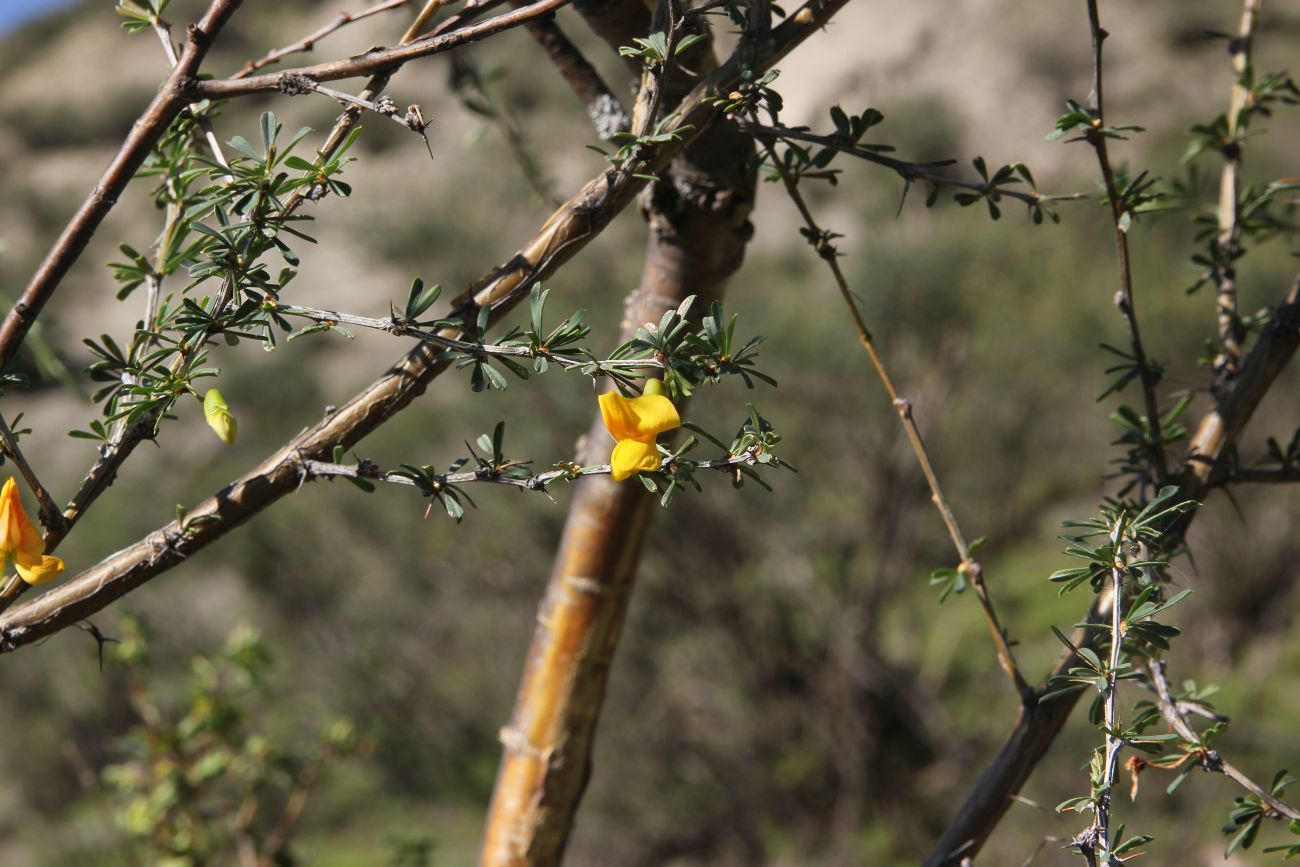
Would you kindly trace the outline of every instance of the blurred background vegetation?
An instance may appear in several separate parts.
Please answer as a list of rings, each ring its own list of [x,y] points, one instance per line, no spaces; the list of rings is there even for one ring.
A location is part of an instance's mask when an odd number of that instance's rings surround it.
[[[748,399],[776,424],[799,475],[774,476],[774,493],[714,483],[659,516],[613,675],[591,781],[568,854],[570,865],[914,863],[923,855],[1011,724],[1015,710],[973,599],[936,600],[926,576],[953,556],[892,410],[867,368],[827,275],[796,233],[793,209],[771,185],[760,192],[755,239],[727,297],[745,332],[767,334],[763,367],[781,386],[748,394],[736,383],[702,394],[690,417],[723,434],[739,426]],[[134,839],[121,766],[158,770],[160,735],[141,722],[141,691],[173,723],[218,693],[235,715],[238,750],[278,750],[263,801],[270,825],[320,744],[344,745],[323,766],[297,828],[292,864],[471,864],[525,650],[566,502],[488,489],[460,527],[403,488],[365,494],[342,482],[314,484],[94,620],[112,644],[101,669],[92,637],[74,629],[0,660],[0,864],[117,865],[152,863],[156,852]],[[825,225],[844,233],[845,268],[928,440],[966,532],[992,537],[981,560],[1029,676],[1040,676],[1060,648],[1048,627],[1068,628],[1086,607],[1083,596],[1060,598],[1045,577],[1063,565],[1058,521],[1092,513],[1116,451],[1100,341],[1121,342],[1110,233],[1096,202],[1063,206],[1063,224],[1033,227],[1009,204],[1001,222],[948,203],[929,211],[915,192],[896,216],[901,184],[890,173],[845,161],[839,187],[813,198]],[[1042,141],[1067,97],[1087,97],[1088,45],[1083,3],[859,1],[782,67],[788,121],[825,126],[826,107],[879,107],[887,120],[867,137],[897,146],[902,157],[1028,162],[1045,192],[1096,191],[1090,151]],[[458,105],[444,58],[403,69],[389,91],[399,104],[422,104],[434,152],[392,124],[369,121],[346,175],[356,194],[314,206],[319,246],[306,251],[290,300],[382,316],[416,275],[458,291],[514,250],[549,213],[522,176],[499,129]],[[156,39],[123,34],[108,2],[82,2],[25,25],[0,41],[0,289],[10,303],[166,71]],[[1195,594],[1178,611],[1185,634],[1171,660],[1172,676],[1221,684],[1218,707],[1235,719],[1220,748],[1257,780],[1298,761],[1300,500],[1293,487],[1215,493],[1174,572]],[[129,463],[116,485],[60,551],[74,573],[175,516],[175,507],[212,493],[377,374],[406,348],[384,334],[319,335],[267,352],[214,353],[222,389],[240,420],[240,443],[229,450],[206,430],[197,402]],[[1235,29],[1240,4],[1226,0],[1175,0],[1157,4],[1106,3],[1109,117],[1148,127],[1119,155],[1170,180],[1184,176],[1185,128],[1225,110],[1231,78],[1223,46],[1202,33]],[[69,493],[93,458],[92,445],[63,436],[92,418],[83,336],[129,334],[140,304],[117,304],[107,267],[121,241],[146,249],[161,225],[142,180],[130,189],[43,317],[24,360],[40,386],[8,397],[6,415],[25,410],[29,455],[59,497]],[[568,457],[595,408],[585,379],[556,373],[477,396],[452,373],[356,452],[381,464],[451,462],[471,439],[505,419],[508,453],[546,464]],[[584,114],[522,29],[469,51],[562,198],[602,167]],[[1136,290],[1149,352],[1168,364],[1170,389],[1203,390],[1202,343],[1214,333],[1213,292],[1190,295],[1194,205],[1135,227]],[[1087,788],[1084,766],[1096,736],[1080,717],[1069,727],[1009,813],[980,863],[1021,864],[1046,836],[1070,837],[1081,823],[1050,808]],[[1155,864],[1222,863],[1218,827],[1238,792],[1223,778],[1195,778],[1169,798],[1154,778],[1120,818],[1155,837]],[[552,314],[589,307],[596,347],[613,348],[623,296],[638,280],[644,226],[631,209],[553,281]],[[221,72],[306,33],[350,3],[245,3],[206,68]],[[325,98],[240,100],[217,122],[220,136],[252,135],[260,110],[324,131],[337,111]],[[1252,249],[1242,269],[1243,312],[1277,301],[1296,270],[1284,241]],[[1247,147],[1247,180],[1294,175],[1299,125],[1284,108]],[[1300,426],[1294,365],[1251,423],[1243,455]],[[1279,3],[1265,7],[1257,66],[1277,70],[1298,56],[1300,13]],[[321,60],[393,40],[404,26],[399,12],[349,29],[320,45]],[[566,10],[558,20],[624,94],[627,74]],[[1213,154],[1201,158],[1200,192],[1218,190]],[[1049,841],[1034,864],[1072,863]],[[200,4],[176,0],[169,17],[184,23]],[[1258,848],[1229,863],[1266,863]],[[212,794],[215,814],[238,807]]]

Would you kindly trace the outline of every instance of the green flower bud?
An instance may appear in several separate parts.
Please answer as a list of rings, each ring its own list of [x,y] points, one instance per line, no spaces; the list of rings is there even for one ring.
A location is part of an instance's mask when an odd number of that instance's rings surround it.
[[[226,445],[234,445],[237,435],[238,425],[225,400],[219,391],[215,388],[208,391],[203,400],[204,415],[209,426]]]

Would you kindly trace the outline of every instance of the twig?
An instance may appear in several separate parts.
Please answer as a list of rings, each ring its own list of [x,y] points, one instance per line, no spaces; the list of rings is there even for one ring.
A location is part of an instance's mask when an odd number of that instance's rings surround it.
[[[365,98],[365,94],[356,96],[321,85],[310,78],[286,73],[281,78],[281,92],[287,95],[299,95],[307,93],[318,93],[327,96],[344,105],[370,111],[390,119],[407,129],[423,136],[428,125],[417,105],[410,106],[405,114],[400,113],[395,103],[388,96],[382,96],[373,101]]]
[[[210,119],[204,115],[197,105],[192,103],[186,106],[186,110],[195,118],[203,133],[215,161],[228,171],[229,166]],[[174,69],[180,61],[171,37],[171,25],[163,19],[153,16],[153,28],[163,46],[170,67]]]
[[[438,37],[450,32],[461,28],[495,8],[505,4],[508,0],[467,0],[458,11],[440,22],[427,33],[419,34],[406,41],[411,42],[417,42]]]
[[[107,835],[107,839],[116,840],[115,850],[118,857],[131,867],[145,867],[144,863],[135,851],[128,838],[123,835],[113,812],[105,802],[99,780],[99,775],[87,759],[83,751],[72,737],[68,737],[61,743],[61,751],[71,766],[84,795],[91,801]]]
[[[353,106],[340,115],[325,142],[318,151],[317,165],[324,165],[341,146],[361,116],[361,108]],[[399,45],[405,45],[418,39],[430,20],[448,0],[426,0],[425,4],[399,41]],[[358,96],[362,100],[370,101],[379,96],[390,80],[394,70],[372,76]],[[286,204],[286,211],[291,212],[306,200],[307,194],[306,189],[300,189],[291,195]],[[433,153],[426,137],[425,142]]]
[[[898,416],[931,492],[931,498],[946,528],[959,559],[959,570],[971,580],[993,640],[999,662],[1022,702],[1032,697],[1032,690],[1018,667],[985,582],[981,565],[971,557],[969,546],[941,486],[915,420],[911,401],[900,396],[879,354],[837,259],[838,253],[814,218],[794,179],[776,153],[769,139],[764,144],[769,160],[776,168],[809,233],[819,240],[816,246],[817,253],[830,269],[842,298],[849,310],[860,341]]]
[[[260,58],[246,62],[240,70],[230,77],[236,79],[245,78],[263,68],[275,63],[292,54],[312,51],[316,43],[346,26],[384,12],[410,5],[414,0],[386,0],[356,13],[342,11],[338,12],[336,18],[296,42],[271,51]]]
[[[994,192],[999,196],[1011,198],[1033,205],[1047,202],[1084,200],[1088,196],[1084,193],[1052,195],[1006,189],[1001,186],[994,188],[991,184],[935,174],[931,169],[954,165],[957,161],[952,159],[927,162],[911,162],[891,157],[854,144],[847,144],[833,136],[818,135],[778,125],[764,125],[751,121],[738,121],[740,127],[766,143],[781,140],[800,141],[833,149],[850,156],[888,168],[896,173],[908,184],[919,181],[942,187],[965,189],[984,195]]]
[[[1157,697],[1157,705],[1163,718],[1177,734],[1190,744],[1196,746],[1200,753],[1199,763],[1205,770],[1222,774],[1232,779],[1265,804],[1277,815],[1300,822],[1300,811],[1274,796],[1249,778],[1215,751],[1203,745],[1201,737],[1188,723],[1181,704],[1175,700],[1170,689],[1164,660],[1154,660],[1147,663],[1147,670]]]
[[[1231,472],[1226,479],[1226,483],[1253,483],[1280,484],[1300,482],[1300,466],[1288,466],[1279,468],[1240,468]]]
[[[573,464],[562,468],[524,477],[502,475],[499,468],[484,465],[472,471],[428,475],[434,485],[458,485],[472,483],[484,483],[519,487],[527,490],[542,491],[552,482],[559,480],[570,480],[593,475],[608,475],[613,471],[610,464],[581,466]],[[424,488],[420,483],[404,475],[380,470],[370,462],[364,461],[354,465],[310,460],[301,463],[305,479],[338,476]],[[678,457],[663,457],[660,469],[668,473],[678,466],[688,466],[698,470],[732,471],[739,466],[753,466],[758,464],[758,447],[750,447],[744,453],[706,460],[696,460]]]
[[[1113,788],[1119,769],[1119,755],[1124,744],[1119,728],[1118,694],[1117,690],[1125,629],[1123,614],[1123,580],[1126,563],[1121,553],[1125,523],[1122,517],[1117,519],[1109,540],[1116,559],[1111,568],[1112,593],[1110,599],[1110,649],[1108,662],[1104,677],[1105,684],[1101,694],[1103,703],[1104,745],[1101,778],[1092,780],[1092,790],[1096,797],[1093,803],[1093,817],[1088,829],[1073,841],[1090,865],[1108,865],[1116,863],[1111,853],[1110,821]],[[1104,854],[1104,858],[1098,858],[1099,852]]]
[[[281,815],[274,828],[267,837],[261,854],[257,861],[257,867],[275,867],[283,862],[283,855],[301,818],[311,791],[325,766],[326,761],[333,758],[333,750],[326,745],[313,760],[307,763],[297,777],[294,787],[285,803]]]
[[[545,350],[536,350],[528,346],[487,344],[470,341],[413,327],[393,317],[373,318],[329,310],[291,305],[277,305],[274,310],[279,314],[297,316],[328,325],[347,325],[381,331],[396,336],[406,336],[431,343],[446,349],[465,353],[476,357],[497,356],[532,358],[543,358],[566,370],[596,365],[600,368],[663,369],[663,363],[653,358],[635,359],[577,359]]]
[[[1215,363],[1230,373],[1235,372],[1240,362],[1241,347],[1244,331],[1237,313],[1237,286],[1235,261],[1240,251],[1241,226],[1238,205],[1239,175],[1241,169],[1244,125],[1242,114],[1250,98],[1250,88],[1242,82],[1250,66],[1253,36],[1262,0],[1244,0],[1238,36],[1231,42],[1233,82],[1228,113],[1226,117],[1227,135],[1221,151],[1223,158],[1218,209],[1218,253],[1214,274],[1217,287],[1216,303],[1221,354]]]
[[[440,53],[480,40],[552,13],[567,4],[568,0],[539,0],[527,6],[441,35],[417,40],[391,48],[374,49],[353,57],[285,71],[281,73],[267,74],[240,79],[217,79],[193,83],[192,95],[197,98],[229,99],[279,89],[281,77],[288,74],[305,76],[319,82],[343,79],[381,73],[390,74],[407,61]]]
[[[613,93],[595,68],[552,19],[535,19],[524,25],[538,44],[544,49],[555,67],[584,105],[599,137],[609,141],[615,133],[628,131],[631,126],[631,118],[621,101]],[[523,5],[516,0],[515,6]]]
[[[1148,449],[1156,483],[1161,486],[1167,484],[1168,476],[1164,448],[1164,439],[1156,392],[1159,377],[1144,348],[1137,317],[1132,282],[1132,270],[1127,231],[1120,222],[1126,211],[1110,161],[1106,136],[1096,131],[1104,126],[1103,71],[1103,43],[1109,34],[1100,26],[1097,0],[1087,0],[1093,55],[1093,91],[1094,125],[1086,130],[1084,136],[1096,154],[1111,211],[1119,272],[1120,289],[1114,300],[1127,325],[1134,362],[1138,369],[1140,384],[1149,424]]]
[[[24,455],[11,429],[5,420],[0,415],[0,445],[4,452],[15,465],[38,501],[39,507],[39,518],[46,527],[52,529],[60,529],[64,522],[63,515],[45,486],[41,483]]]
[[[145,111],[133,125],[125,141],[101,176],[95,187],[63,230],[0,327],[0,370],[11,362],[27,332],[129,182],[176,116],[192,99],[190,87],[213,40],[243,0],[213,0],[201,21],[190,28],[186,48],[164,84]]]

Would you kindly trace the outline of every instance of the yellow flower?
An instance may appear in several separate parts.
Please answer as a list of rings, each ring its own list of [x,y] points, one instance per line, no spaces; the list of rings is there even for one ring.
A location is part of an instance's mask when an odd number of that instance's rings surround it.
[[[671,400],[648,385],[644,395],[633,398],[625,398],[616,390],[601,394],[598,399],[603,421],[610,434],[618,441],[611,454],[612,479],[620,482],[641,471],[653,471],[659,469],[662,462],[656,446],[657,434],[680,427],[681,422],[677,411]]]
[[[41,534],[29,519],[22,505],[14,477],[9,477],[0,491],[0,555],[6,560],[12,557],[19,576],[27,583],[33,585],[52,579],[64,569],[64,564],[59,558],[44,554],[45,544]]]

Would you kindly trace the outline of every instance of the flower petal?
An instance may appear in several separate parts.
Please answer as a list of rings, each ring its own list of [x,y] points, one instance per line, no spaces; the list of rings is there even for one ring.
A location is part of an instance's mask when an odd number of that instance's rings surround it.
[[[34,557],[43,554],[45,546],[41,533],[29,519],[22,505],[15,479],[11,476],[0,491],[0,554],[10,554],[19,553]]]
[[[16,514],[21,511],[21,504],[19,500],[15,480],[11,477],[6,480],[0,494],[0,557],[16,552],[20,543],[21,533]]]
[[[64,570],[64,563],[60,558],[50,555],[41,555],[31,556],[20,551],[15,558],[15,567],[21,579],[29,585],[36,585],[52,579]]]
[[[681,427],[680,417],[672,401],[661,395],[644,395],[633,398],[625,398],[616,390],[601,394],[598,399],[603,420],[610,433],[618,440],[652,438],[663,432]]]
[[[621,439],[614,447],[611,456],[612,477],[614,481],[622,481],[639,472],[658,470],[662,464],[662,459],[653,440],[629,439]]]

